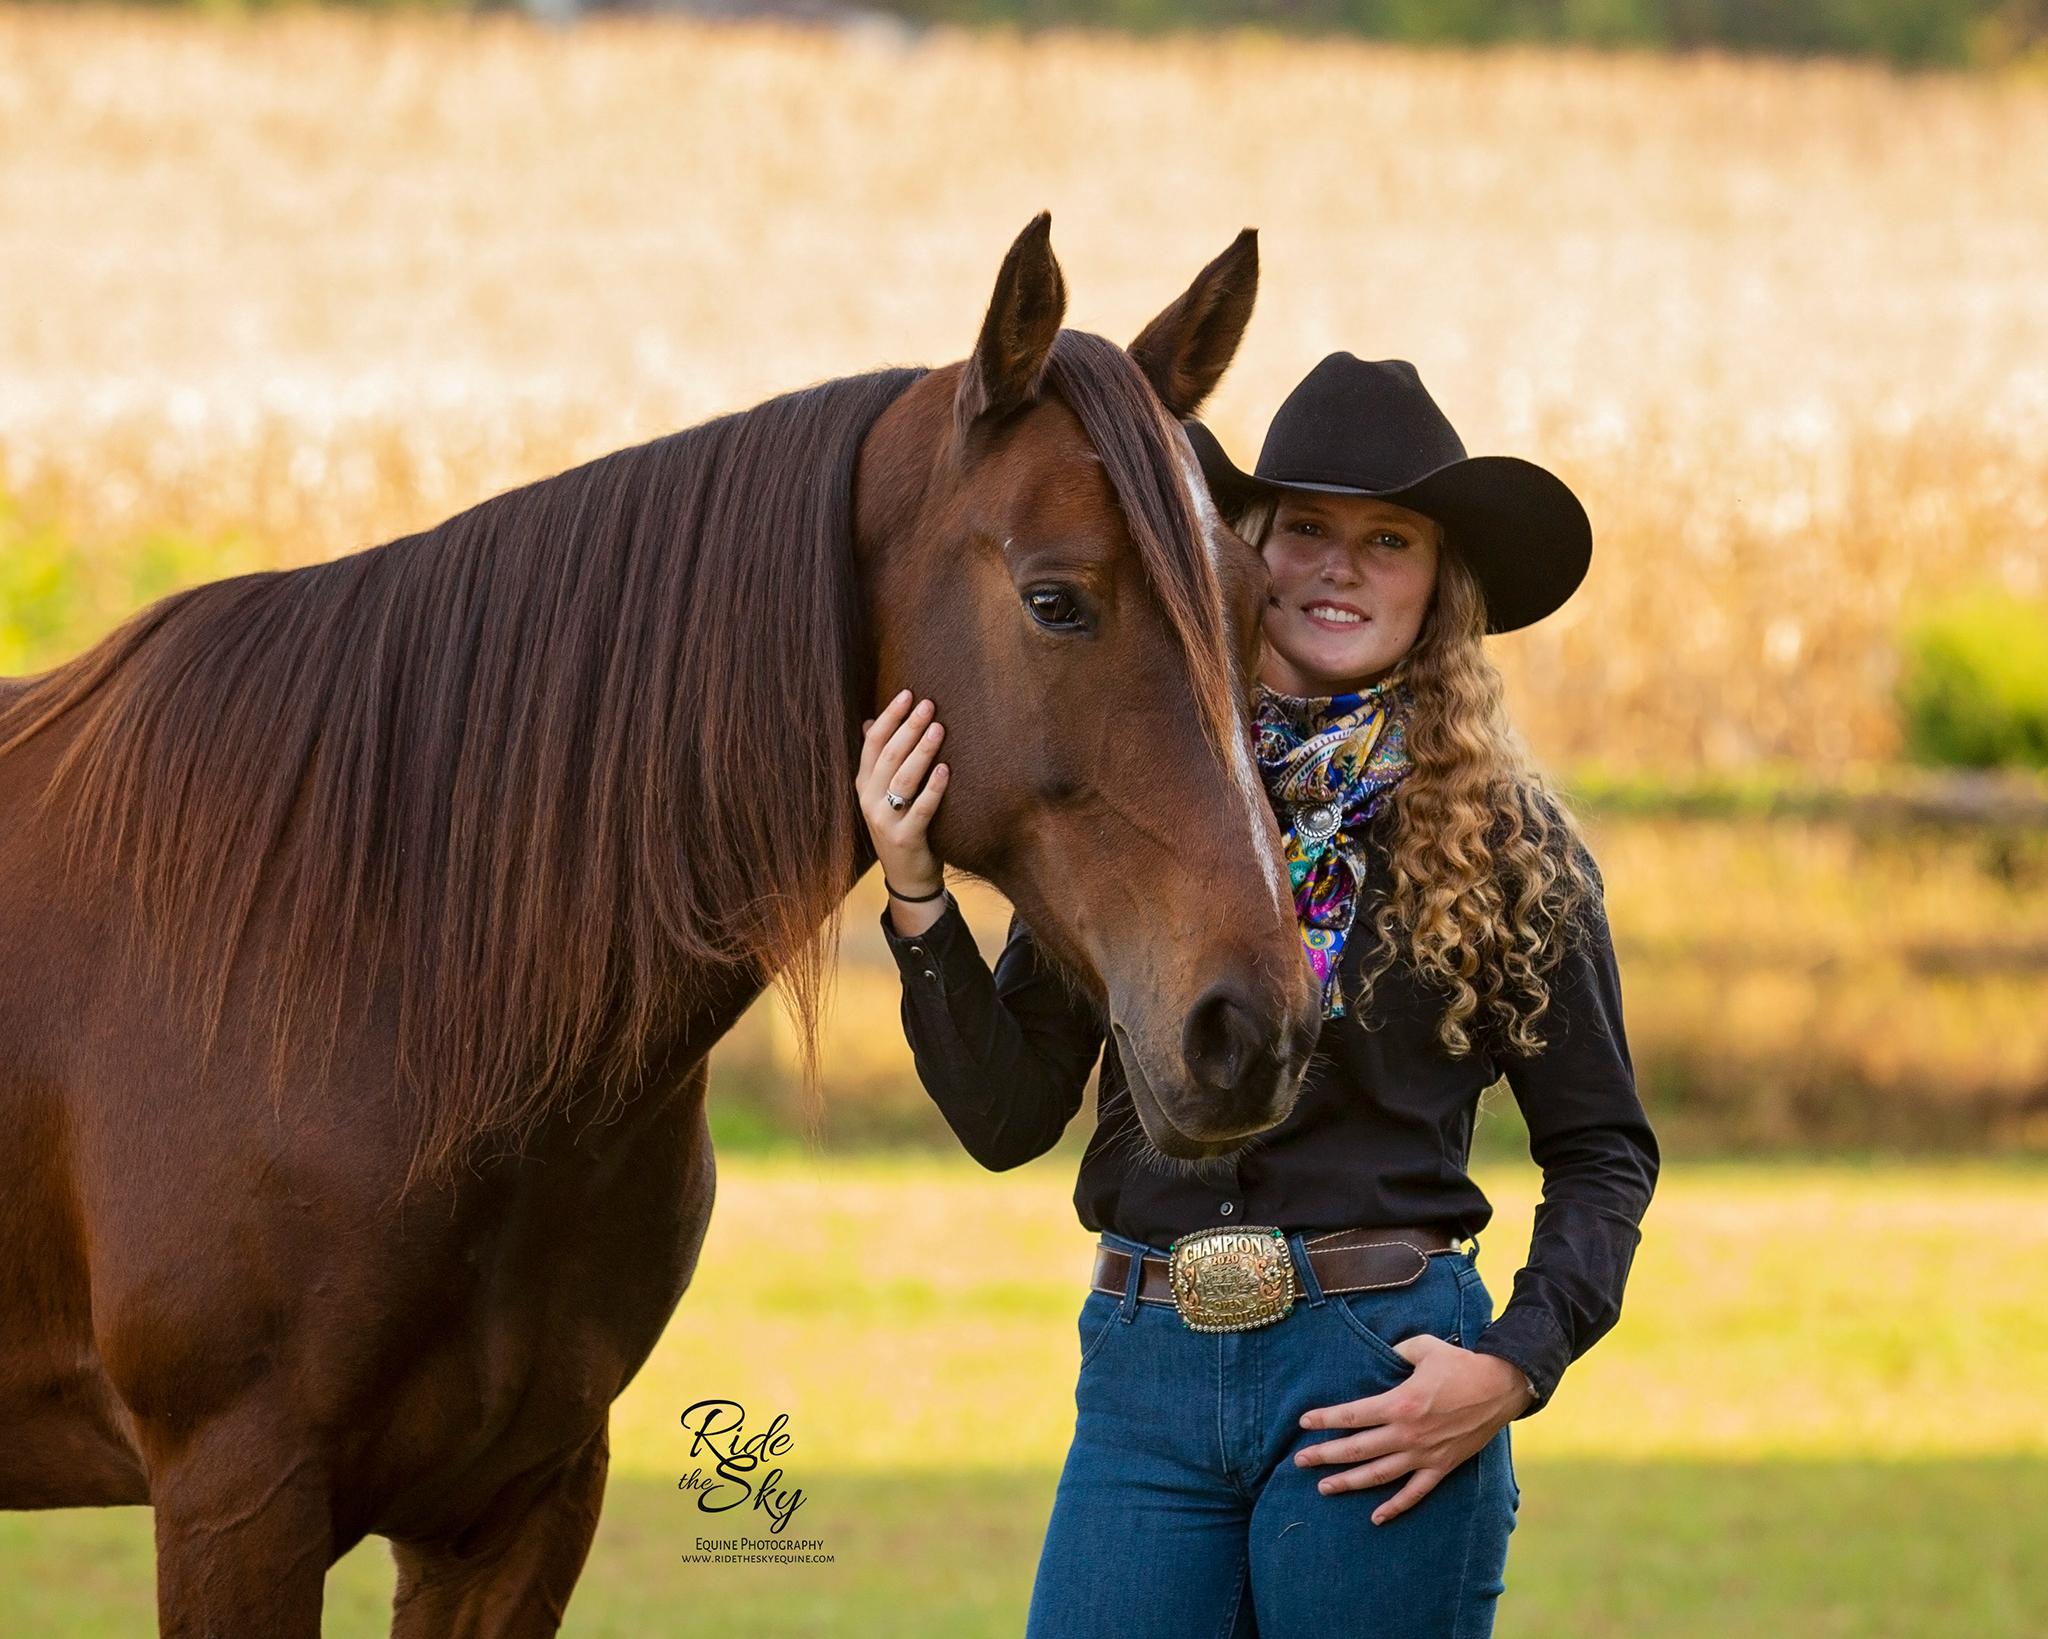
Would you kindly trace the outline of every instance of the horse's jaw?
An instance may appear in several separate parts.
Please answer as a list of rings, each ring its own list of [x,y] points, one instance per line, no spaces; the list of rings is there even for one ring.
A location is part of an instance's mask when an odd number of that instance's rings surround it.
[[[1135,1112],[1149,1142],[1164,1156],[1178,1161],[1200,1162],[1232,1157],[1259,1133],[1269,1130],[1290,1113],[1299,1088],[1299,1075],[1286,1069],[1279,1073],[1269,1109],[1240,1130],[1192,1134],[1175,1123],[1145,1070],[1143,1058],[1122,1022],[1112,1022],[1112,1033]]]

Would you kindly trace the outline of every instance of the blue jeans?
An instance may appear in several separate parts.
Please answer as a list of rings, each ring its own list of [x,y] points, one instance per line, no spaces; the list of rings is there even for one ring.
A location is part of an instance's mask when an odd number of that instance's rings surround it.
[[[1295,1238],[1295,1262],[1307,1294],[1287,1319],[1253,1331],[1215,1335],[1187,1331],[1172,1308],[1092,1292],[1083,1306],[1076,1426],[1038,1569],[1029,1619],[1029,1639],[1305,1639],[1484,1639],[1490,1634],[1518,1500],[1506,1430],[1395,1521],[1374,1527],[1369,1516],[1400,1484],[1324,1497],[1315,1484],[1334,1469],[1297,1469],[1292,1453],[1343,1431],[1302,1431],[1301,1413],[1389,1390],[1412,1371],[1391,1345],[1426,1331],[1454,1342],[1475,1338],[1492,1317],[1492,1303],[1468,1255],[1438,1254],[1410,1288],[1324,1298]],[[1108,1235],[1104,1242],[1135,1254],[1145,1249]]]

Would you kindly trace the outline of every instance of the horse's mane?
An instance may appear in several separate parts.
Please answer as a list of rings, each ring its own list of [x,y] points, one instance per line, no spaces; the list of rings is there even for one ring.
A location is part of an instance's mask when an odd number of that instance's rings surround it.
[[[612,455],[485,502],[429,531],[320,566],[222,581],[167,598],[0,710],[0,755],[65,717],[77,725],[45,798],[70,809],[73,865],[125,868],[150,953],[189,988],[212,1039],[235,972],[259,925],[279,1051],[306,1025],[334,1035],[351,983],[396,981],[400,1078],[419,1102],[419,1165],[440,1170],[486,1141],[512,1146],[576,1097],[628,1086],[678,1023],[684,970],[708,964],[784,980],[810,1019],[824,958],[818,937],[866,857],[852,787],[861,642],[851,543],[852,482],[861,439],[920,372],[896,370],[832,382]],[[1048,375],[1101,452],[1199,678],[1223,662],[1216,602],[1155,399],[1120,349],[1069,333]]]

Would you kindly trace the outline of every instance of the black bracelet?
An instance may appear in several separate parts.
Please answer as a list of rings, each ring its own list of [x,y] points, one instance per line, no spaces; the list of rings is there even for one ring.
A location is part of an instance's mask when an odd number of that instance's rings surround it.
[[[890,897],[907,904],[926,904],[943,898],[947,891],[943,879],[938,889],[931,893],[921,896],[908,895],[894,888],[887,880],[886,875],[883,880],[886,891]]]

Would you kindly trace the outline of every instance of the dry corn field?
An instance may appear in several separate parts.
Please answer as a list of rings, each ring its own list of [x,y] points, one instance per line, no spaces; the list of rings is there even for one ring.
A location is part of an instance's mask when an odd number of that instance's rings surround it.
[[[1034,210],[1050,206],[1079,325],[1126,338],[1243,224],[1263,229],[1264,297],[1212,419],[1245,461],[1283,391],[1327,349],[1413,358],[1473,447],[1554,463],[1587,497],[1600,542],[1589,590],[1555,620],[1501,645],[1527,733],[1549,760],[1645,764],[1866,760],[1892,751],[1891,642],[1900,614],[1934,592],[1984,582],[2048,589],[2048,87],[1857,68],[1548,53],[1434,54],[1251,38],[1140,43],[621,22],[552,31],[518,22],[306,14],[264,21],[71,9],[0,11],[0,477],[19,513],[107,549],[166,526],[218,543],[221,564],[326,556],[427,523],[499,487],[795,385],[889,361],[938,361],[965,353],[1004,245]]]
[[[1588,499],[1599,542],[1588,589],[1552,621],[1499,643],[1518,718],[1545,762],[1659,769],[1788,759],[1818,771],[1891,755],[1895,632],[1926,599],[1982,584],[2048,592],[2048,86],[1845,67],[1558,53],[1434,54],[1251,38],[1138,42],[621,21],[552,31],[516,21],[305,13],[256,21],[143,12],[0,10],[0,579],[60,593],[63,616],[11,637],[0,607],[0,671],[45,662],[181,580],[338,553],[433,521],[493,490],[799,384],[884,363],[958,358],[974,336],[1002,248],[1033,211],[1050,206],[1079,325],[1126,339],[1245,223],[1263,230],[1264,293],[1245,348],[1210,417],[1246,464],[1279,397],[1328,349],[1413,358],[1472,446],[1550,462]],[[1614,822],[1598,837],[1629,985],[1638,1058],[1670,1132],[1697,1118],[1719,1143],[2048,1143],[2048,859],[2039,840],[1926,839],[1873,843],[1831,826]],[[894,1021],[895,987],[859,902],[827,1052],[832,1127],[852,1136],[934,1130]],[[729,1117],[791,1127],[793,1044],[766,1010],[721,1055]]]

